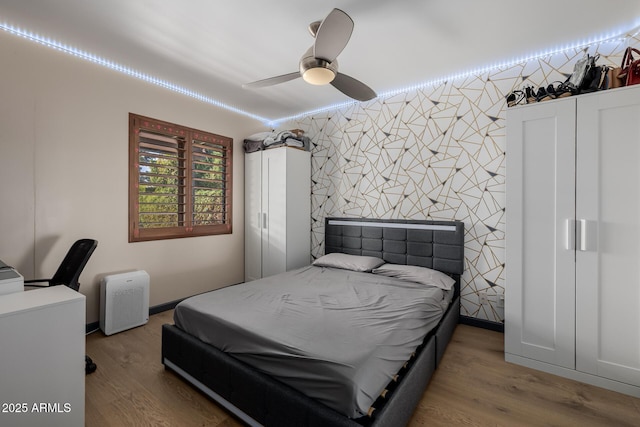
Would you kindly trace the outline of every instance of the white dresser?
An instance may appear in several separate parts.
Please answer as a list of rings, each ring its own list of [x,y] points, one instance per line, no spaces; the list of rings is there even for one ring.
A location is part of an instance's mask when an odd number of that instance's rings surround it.
[[[0,295],[0,406],[0,425],[16,427],[53,426],[67,427],[84,426],[85,398],[85,296],[65,286],[54,286],[29,291]]]

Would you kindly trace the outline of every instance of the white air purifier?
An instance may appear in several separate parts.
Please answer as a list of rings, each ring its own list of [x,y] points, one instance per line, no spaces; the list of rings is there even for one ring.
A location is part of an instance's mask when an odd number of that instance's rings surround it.
[[[149,318],[149,275],[143,270],[105,276],[101,281],[100,294],[100,328],[106,336],[146,324]]]

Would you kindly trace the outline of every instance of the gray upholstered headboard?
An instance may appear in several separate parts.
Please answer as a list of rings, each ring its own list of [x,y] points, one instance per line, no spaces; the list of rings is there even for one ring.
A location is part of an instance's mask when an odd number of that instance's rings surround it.
[[[403,220],[392,220],[327,217],[325,221],[325,254],[336,252],[379,257],[390,263],[423,266],[456,275],[462,275],[464,268],[464,223],[457,221]]]

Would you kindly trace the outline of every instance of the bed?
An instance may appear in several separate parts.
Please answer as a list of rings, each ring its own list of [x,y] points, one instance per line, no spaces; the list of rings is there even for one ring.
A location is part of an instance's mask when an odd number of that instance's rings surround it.
[[[459,311],[460,276],[464,265],[464,225],[456,221],[383,220],[346,218],[325,218],[325,256],[316,261],[344,254],[365,258],[379,258],[385,263],[373,269],[383,272],[374,275],[371,271],[348,272],[348,276],[357,283],[348,283],[348,289],[356,289],[358,294],[366,293],[366,304],[382,301],[392,311],[397,309],[390,302],[394,296],[407,293],[410,302],[414,292],[426,292],[412,286],[396,284],[395,277],[386,278],[385,266],[421,266],[447,273],[453,280],[450,292],[443,287],[442,294],[450,303],[441,310],[444,314],[434,320],[429,314],[429,323],[414,328],[415,314],[401,315],[409,320],[403,331],[428,328],[407,339],[414,346],[378,394],[372,395],[379,385],[356,387],[351,395],[345,391],[348,387],[323,377],[324,372],[338,371],[340,376],[355,359],[364,359],[375,369],[364,375],[367,380],[377,376],[380,365],[372,363],[357,350],[368,344],[358,341],[361,337],[340,332],[342,346],[326,355],[312,356],[301,352],[298,342],[274,343],[266,352],[262,341],[258,352],[249,341],[239,340],[245,334],[242,324],[269,305],[261,300],[248,311],[234,310],[243,314],[232,321],[226,320],[211,333],[206,326],[199,329],[189,329],[193,319],[216,315],[225,308],[214,303],[222,294],[240,292],[229,306],[235,307],[241,300],[252,299],[257,289],[270,290],[285,282],[285,276],[310,277],[310,283],[338,283],[333,266],[315,265],[269,278],[225,288],[185,300],[176,308],[175,325],[162,325],[162,361],[166,368],[172,370],[250,425],[279,426],[401,426],[408,422],[458,323]],[[254,335],[264,339],[272,331],[282,339],[303,334],[305,328],[319,324],[312,320],[307,326],[296,325],[283,328],[272,325]],[[308,340],[318,332],[313,330],[306,337],[314,351],[322,352],[324,345],[320,334],[317,340]],[[380,360],[395,359],[408,350],[394,348],[388,353],[380,353]],[[373,282],[393,287],[391,294],[380,296],[373,290]],[[214,314],[182,314],[197,306],[208,307]],[[357,409],[342,408],[338,405],[352,399]],[[300,377],[290,373],[297,364],[302,370]],[[336,354],[344,355],[347,359],[338,361],[331,359]],[[294,287],[283,291],[288,295],[296,294]],[[339,298],[343,302],[349,300],[343,292]],[[331,358],[330,365],[317,363]],[[294,355],[282,352],[294,348]],[[366,291],[358,290],[361,284],[367,286]],[[307,306],[304,314],[312,318]],[[331,328],[337,331],[338,319]]]

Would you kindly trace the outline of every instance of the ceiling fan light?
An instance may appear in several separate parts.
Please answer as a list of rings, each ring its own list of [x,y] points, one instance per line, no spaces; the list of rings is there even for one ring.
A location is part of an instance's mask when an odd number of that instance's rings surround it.
[[[303,79],[307,82],[314,85],[325,85],[329,83],[334,80],[335,76],[335,72],[327,68],[321,67],[316,67],[306,70],[302,75]]]

